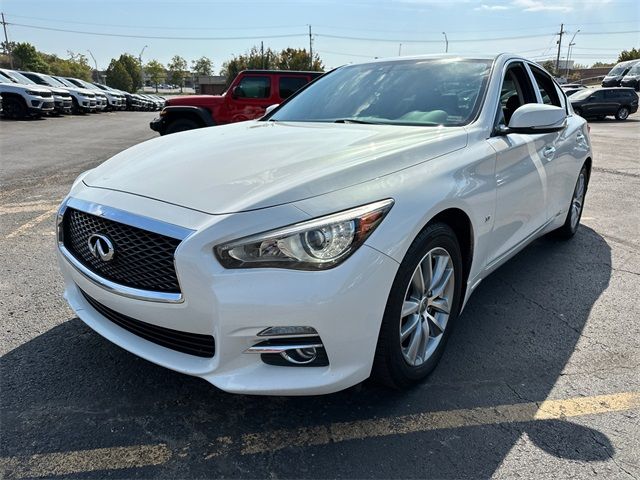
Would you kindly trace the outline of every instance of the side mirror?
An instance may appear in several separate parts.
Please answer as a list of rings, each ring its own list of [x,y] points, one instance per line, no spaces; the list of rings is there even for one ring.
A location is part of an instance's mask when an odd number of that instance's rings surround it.
[[[235,98],[240,98],[245,97],[244,92],[241,87],[237,86],[236,86],[232,88],[231,94],[232,98],[237,99]]]
[[[560,131],[566,127],[566,112],[563,108],[544,104],[533,103],[524,105],[515,110],[511,117],[508,127],[499,132],[505,134],[511,133],[526,134],[533,134],[550,133]]]
[[[274,110],[280,105],[278,104],[275,104],[268,106],[265,111],[265,116],[272,112]]]

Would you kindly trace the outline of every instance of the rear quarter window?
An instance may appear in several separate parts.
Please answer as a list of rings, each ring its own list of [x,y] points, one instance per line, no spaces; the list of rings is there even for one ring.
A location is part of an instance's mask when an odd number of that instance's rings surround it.
[[[298,76],[286,77],[288,76],[281,76],[279,79],[279,91],[281,99],[286,99],[309,82],[306,77]]]

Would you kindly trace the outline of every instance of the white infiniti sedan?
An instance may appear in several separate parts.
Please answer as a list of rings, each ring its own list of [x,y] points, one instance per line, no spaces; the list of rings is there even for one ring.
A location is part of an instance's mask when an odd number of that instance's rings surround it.
[[[134,354],[173,370],[203,378],[227,392],[298,395],[328,393],[347,388],[371,376],[395,388],[406,387],[425,378],[434,369],[461,310],[480,281],[533,240],[551,231],[567,239],[577,232],[593,161],[586,121],[573,113],[562,90],[540,66],[517,56],[505,54],[494,57],[406,57],[341,67],[319,78],[259,120],[159,137],[133,147],[78,177],[58,213],[58,256],[65,283],[65,297],[79,317],[96,332]]]

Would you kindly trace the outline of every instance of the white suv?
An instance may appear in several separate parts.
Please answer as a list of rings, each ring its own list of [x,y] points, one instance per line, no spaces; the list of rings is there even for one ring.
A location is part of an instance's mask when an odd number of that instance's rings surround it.
[[[53,94],[55,112],[59,114],[66,114],[71,113],[72,107],[72,98],[69,92],[64,87],[47,87]],[[25,85],[37,85],[37,83],[16,71],[7,69],[0,69],[0,73],[14,81],[15,83],[19,83]]]
[[[75,85],[61,81],[61,80],[45,74],[32,72],[27,72],[21,71],[22,74],[39,85],[59,88],[61,87],[66,89],[71,94],[73,103],[72,110],[75,113],[85,113],[95,111],[96,107],[96,101],[95,94],[89,90],[75,86]]]
[[[8,118],[25,118],[29,116],[38,116],[54,111],[54,100],[51,90],[35,85],[27,85],[16,83],[7,76],[0,74],[0,91],[3,101],[3,115]]]

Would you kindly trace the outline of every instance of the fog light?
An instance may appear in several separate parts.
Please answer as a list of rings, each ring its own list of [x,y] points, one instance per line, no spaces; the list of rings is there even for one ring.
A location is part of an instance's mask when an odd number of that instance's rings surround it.
[[[307,364],[312,362],[316,359],[317,355],[317,351],[315,347],[310,347],[306,348],[300,348],[283,351],[280,355],[289,362],[300,365]]]

